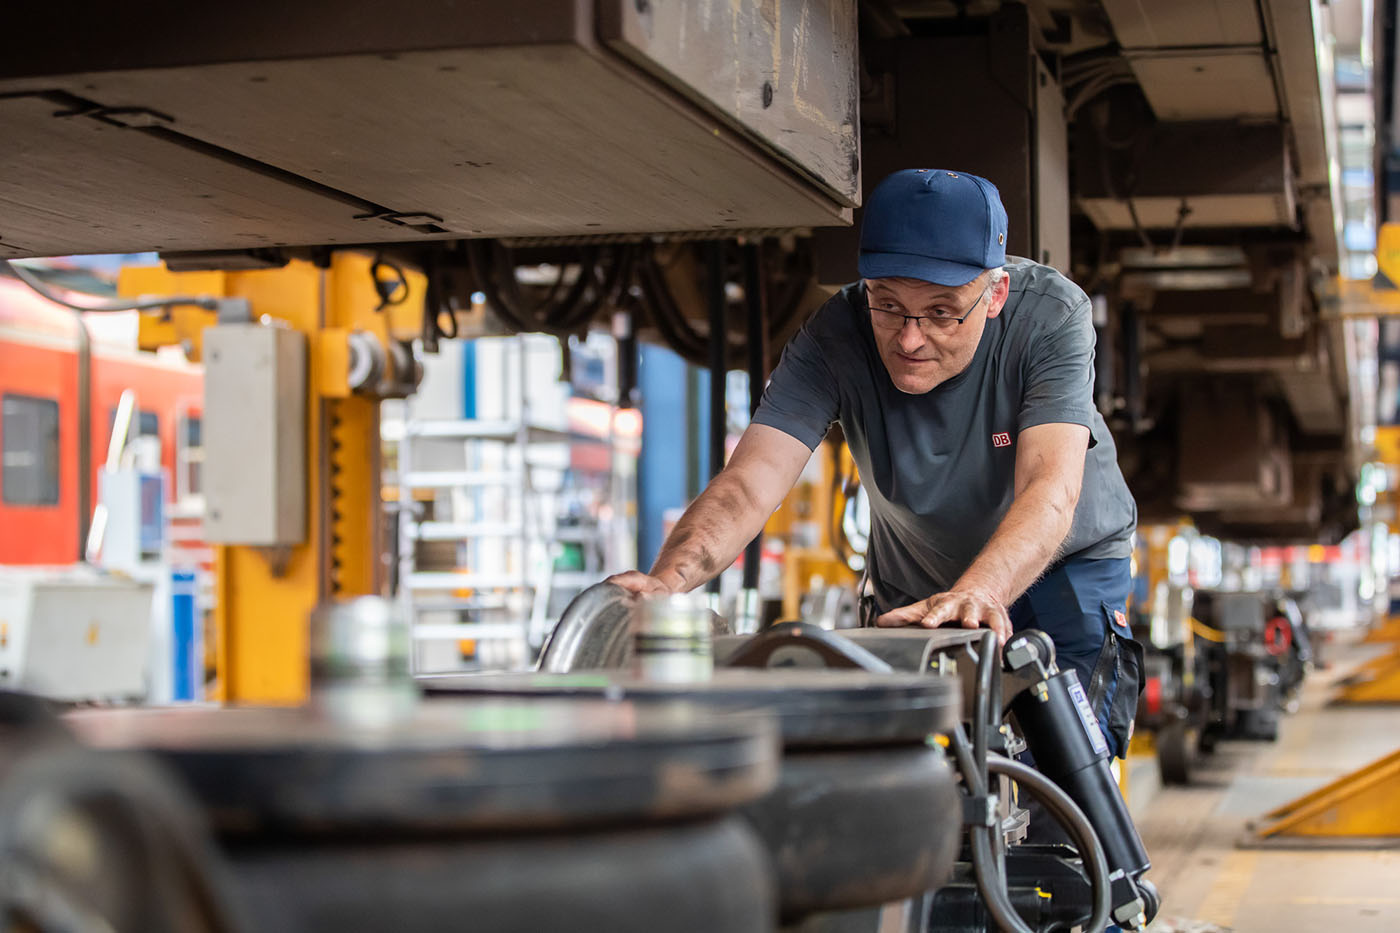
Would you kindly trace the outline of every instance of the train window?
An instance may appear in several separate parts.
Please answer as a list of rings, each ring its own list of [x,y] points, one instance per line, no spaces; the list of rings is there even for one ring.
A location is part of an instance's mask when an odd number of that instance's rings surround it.
[[[134,465],[144,471],[152,472],[160,469],[161,455],[160,420],[158,412],[150,410],[138,410],[133,417],[131,428],[126,439],[126,462]],[[108,438],[110,443],[115,427],[117,406],[108,409]]]
[[[0,500],[9,505],[56,505],[59,501],[59,406],[55,400],[6,393],[0,407]]]
[[[192,414],[181,415],[177,447],[177,497],[181,501],[202,495],[201,472],[203,458],[202,435],[202,417]]]
[[[159,437],[159,416],[157,412],[148,410],[138,410],[135,419],[135,437]],[[108,433],[110,437],[116,419],[117,409],[114,405],[108,409]]]

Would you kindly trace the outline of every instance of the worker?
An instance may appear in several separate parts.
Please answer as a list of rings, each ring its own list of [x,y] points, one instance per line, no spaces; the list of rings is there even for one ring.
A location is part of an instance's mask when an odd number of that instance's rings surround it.
[[[789,344],[729,462],[685,512],[665,542],[649,574],[629,570],[609,580],[637,594],[681,593],[702,585],[728,567],[784,498],[833,422],[839,421],[870,499],[871,520],[862,613],[876,626],[989,626],[1003,642],[1012,631],[1037,627],[1055,640],[1059,665],[1077,670],[1113,754],[1124,756],[1141,680],[1141,648],[1131,641],[1125,615],[1136,507],[1117,464],[1114,441],[1092,401],[1095,334],[1086,293],[1050,266],[1006,256],[1007,215],[994,184],[962,171],[915,169],[891,174],[867,198],[860,239],[859,280],[820,306]]]

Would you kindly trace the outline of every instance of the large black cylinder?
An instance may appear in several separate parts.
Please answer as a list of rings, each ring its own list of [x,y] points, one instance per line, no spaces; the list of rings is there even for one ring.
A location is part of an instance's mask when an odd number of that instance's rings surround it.
[[[1037,769],[1063,789],[1085,813],[1103,845],[1111,873],[1120,870],[1133,878],[1149,869],[1151,864],[1108,764],[1108,747],[1076,673],[1068,670],[1056,673],[1021,693],[1011,705]]]
[[[223,846],[206,874],[222,883],[232,912],[246,920],[246,929],[275,933],[431,933],[452,930],[499,933],[576,929],[629,933],[772,933],[778,913],[772,866],[762,842],[736,810],[767,797],[779,767],[776,723],[771,715],[720,716],[692,705],[477,696],[435,699],[407,706],[395,720],[374,714],[358,722],[350,705],[314,704],[304,708],[84,710],[67,717],[74,732],[90,744],[144,752],[172,771],[200,806]],[[49,794],[43,783],[16,800],[9,782],[0,782],[0,842],[13,818],[32,811],[34,798],[59,815],[75,793]],[[138,920],[111,928],[120,933],[207,929],[187,922],[164,927]],[[78,788],[99,802],[128,786],[88,783]],[[118,866],[145,864],[119,849],[107,860]],[[123,820],[107,817],[99,827],[123,828],[131,818],[103,803]],[[189,856],[175,847],[156,866]],[[103,878],[117,873],[101,861]],[[49,819],[50,835],[64,825]],[[115,912],[127,902],[111,899]]]
[[[927,736],[953,730],[960,716],[959,687],[951,677],[819,670],[719,669],[709,681],[663,684],[616,671],[593,671],[586,674],[504,674],[431,676],[421,680],[431,696],[604,697],[646,708],[682,702],[740,717],[762,711],[776,716],[784,748],[778,787],[740,810],[768,851],[777,883],[781,924],[803,924],[802,930],[857,929],[883,905],[937,889],[953,871],[963,821],[953,771],[942,750],[928,745]]]

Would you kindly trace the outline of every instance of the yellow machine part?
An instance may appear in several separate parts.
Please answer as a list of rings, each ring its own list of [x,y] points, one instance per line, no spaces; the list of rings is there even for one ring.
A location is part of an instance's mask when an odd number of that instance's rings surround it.
[[[1380,838],[1400,838],[1400,752],[1395,752],[1265,815],[1253,828],[1257,840],[1301,839],[1339,842],[1349,839],[1362,843]]]
[[[1400,750],[1338,779],[1265,815],[1253,829],[1256,841],[1276,844],[1293,841],[1341,845],[1376,844],[1377,840],[1400,841]],[[1358,669],[1342,681],[1335,702],[1362,704],[1400,703],[1400,647],[1361,664]],[[1383,270],[1393,276],[1400,273],[1400,225],[1386,224],[1376,251]],[[1374,441],[1377,462],[1393,466],[1400,465],[1400,426],[1378,426]],[[1390,617],[1367,635],[1366,642],[1400,642],[1400,618]]]
[[[783,540],[785,544],[783,571],[783,619],[800,619],[802,598],[816,577],[827,585],[854,586],[858,578],[837,548],[835,540],[848,498],[857,479],[853,458],[844,442],[827,439],[820,448],[820,478],[815,482],[799,482],[776,511],[765,527],[764,535]],[[815,529],[815,545],[798,546],[795,542],[801,538],[812,540]]]
[[[381,312],[367,255],[335,253],[326,269],[299,260],[277,270],[173,273],[162,267],[124,269],[118,286],[127,295],[207,295],[248,299],[253,319],[272,318],[307,335],[309,350],[307,424],[308,503],[311,513],[305,542],[276,551],[242,546],[215,546],[217,699],[229,702],[295,704],[306,700],[309,683],[309,616],[319,604],[340,597],[378,593],[383,587],[380,570],[381,524],[379,399],[352,394],[347,384],[345,337],[351,331],[368,332],[382,343],[413,338],[421,320],[425,283],[421,276],[409,274],[407,299]],[[185,346],[188,354],[198,358],[203,327],[215,322],[211,312],[183,313],[178,308],[167,314],[143,314],[140,341],[147,350],[167,343]]]
[[[1367,643],[1393,643],[1400,642],[1400,617],[1388,616],[1385,622],[1369,631],[1363,641]]]
[[[1346,703],[1400,703],[1400,645],[1393,650],[1364,663],[1342,682],[1336,701]],[[1391,468],[1400,467],[1400,426],[1377,426],[1373,443],[1377,461]],[[1369,643],[1393,644],[1400,641],[1400,617],[1387,616],[1383,623],[1371,629],[1364,640]],[[1381,243],[1377,250],[1378,257],[1389,256],[1393,265],[1400,262],[1400,225],[1386,224]],[[1394,490],[1382,494],[1384,503],[1393,508],[1400,507]],[[1393,533],[1400,529],[1392,520],[1390,529]]]
[[[1339,684],[1341,688],[1334,698],[1334,702],[1356,704],[1387,704],[1400,702],[1400,647],[1362,664]]]

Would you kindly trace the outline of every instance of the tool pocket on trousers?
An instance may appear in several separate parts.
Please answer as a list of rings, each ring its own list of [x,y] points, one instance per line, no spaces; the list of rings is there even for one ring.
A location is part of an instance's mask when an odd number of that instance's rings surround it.
[[[1105,640],[1086,690],[1091,707],[1100,715],[1110,690],[1112,694],[1107,715],[1108,739],[1115,756],[1125,758],[1140,695],[1145,684],[1143,676],[1144,652],[1143,646],[1128,634],[1126,625],[1115,625],[1115,610],[1106,602],[1101,604],[1105,629]]]

